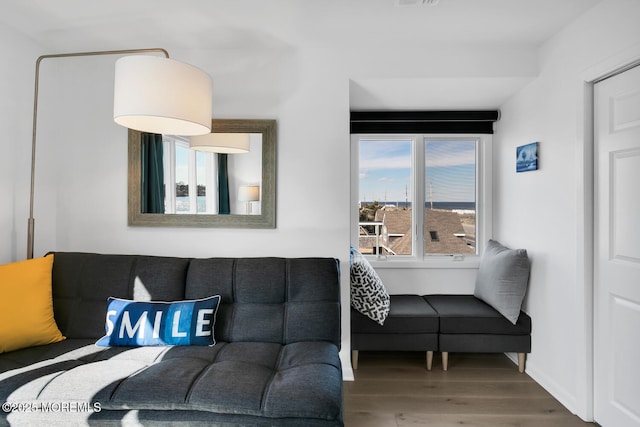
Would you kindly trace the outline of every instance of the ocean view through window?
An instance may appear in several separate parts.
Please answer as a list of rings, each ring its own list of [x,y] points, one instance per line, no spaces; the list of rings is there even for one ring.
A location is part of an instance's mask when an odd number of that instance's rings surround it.
[[[440,135],[418,134],[414,135],[352,135],[352,197],[358,197],[353,201],[357,206],[356,232],[352,231],[352,246],[357,247],[364,255],[373,255],[389,260],[400,259],[423,259],[446,256],[458,260],[479,255],[478,235],[486,235],[490,212],[488,200],[490,193],[489,171],[484,171],[484,164],[491,159],[485,154],[490,148],[490,135]]]
[[[424,227],[426,233],[436,232],[438,240],[427,240],[425,244],[425,253],[430,254],[476,254],[475,228],[476,220],[476,174],[477,164],[476,147],[479,140],[466,138],[444,139],[424,138],[425,190],[425,220]]]

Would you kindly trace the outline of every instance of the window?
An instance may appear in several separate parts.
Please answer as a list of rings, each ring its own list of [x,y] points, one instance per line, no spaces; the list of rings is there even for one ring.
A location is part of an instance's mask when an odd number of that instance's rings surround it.
[[[486,240],[484,236],[490,236],[490,153],[491,135],[423,134],[353,134],[352,139],[352,201],[357,210],[353,211],[352,244],[364,254],[376,255],[387,260],[422,260],[445,259],[458,260],[479,255],[478,241]]]
[[[425,245],[425,253],[430,254],[477,254],[475,237],[476,233],[477,154],[478,139],[466,137],[438,138],[424,136],[425,202],[424,226],[432,237]]]
[[[165,213],[187,214],[204,213],[216,213],[216,200],[215,157],[213,153],[190,150],[187,138],[163,135],[163,139],[165,155],[164,159],[165,177]]]

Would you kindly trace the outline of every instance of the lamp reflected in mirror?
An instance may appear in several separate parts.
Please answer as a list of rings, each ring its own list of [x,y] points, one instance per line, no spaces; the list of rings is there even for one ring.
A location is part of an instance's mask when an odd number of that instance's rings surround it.
[[[194,150],[217,153],[238,154],[248,153],[250,149],[250,134],[246,133],[211,133],[203,135],[190,137],[190,148]]]
[[[257,185],[243,185],[239,187],[238,196],[238,200],[246,202],[246,215],[252,215],[252,202],[260,200],[260,187]]]

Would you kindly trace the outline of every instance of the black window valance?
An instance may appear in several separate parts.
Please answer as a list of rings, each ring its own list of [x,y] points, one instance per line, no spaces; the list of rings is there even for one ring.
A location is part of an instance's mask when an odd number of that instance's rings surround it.
[[[469,110],[465,111],[352,111],[350,119],[350,134],[417,133],[446,133],[469,134],[493,134],[493,123],[500,119],[500,112],[496,110]]]

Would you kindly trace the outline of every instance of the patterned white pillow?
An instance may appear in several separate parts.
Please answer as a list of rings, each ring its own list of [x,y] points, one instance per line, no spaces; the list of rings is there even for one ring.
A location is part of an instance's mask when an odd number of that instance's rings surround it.
[[[382,326],[389,312],[390,303],[390,299],[382,281],[373,268],[360,252],[351,247],[351,265],[350,270],[351,292],[351,306],[364,315],[377,322]]]

